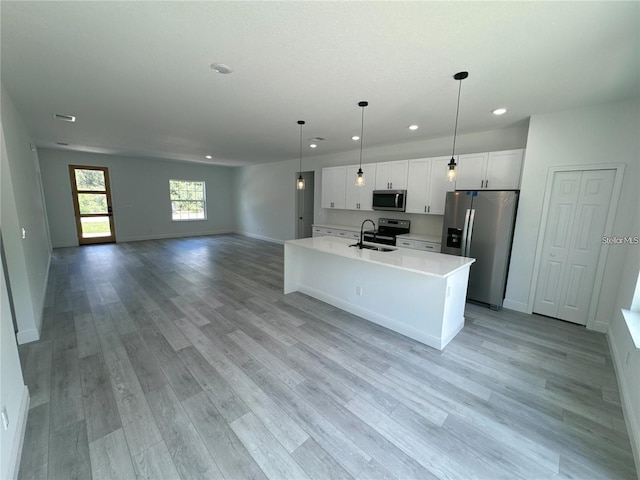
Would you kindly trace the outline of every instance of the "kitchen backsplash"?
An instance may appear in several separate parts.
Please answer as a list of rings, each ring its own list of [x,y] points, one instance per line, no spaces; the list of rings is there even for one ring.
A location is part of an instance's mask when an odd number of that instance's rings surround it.
[[[373,219],[377,226],[379,217],[388,218],[406,219],[411,221],[411,233],[419,235],[423,235],[440,236],[442,232],[443,216],[439,215],[429,215],[409,214],[397,212],[391,212],[373,211],[365,212],[353,210],[340,210],[322,209],[320,208],[315,211],[314,224],[341,225],[359,227],[365,219]]]

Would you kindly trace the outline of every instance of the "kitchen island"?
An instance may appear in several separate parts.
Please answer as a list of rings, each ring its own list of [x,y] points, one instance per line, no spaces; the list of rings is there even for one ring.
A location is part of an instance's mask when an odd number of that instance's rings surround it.
[[[440,350],[444,348],[464,326],[464,312],[469,270],[475,259],[395,247],[393,251],[386,252],[350,247],[355,240],[332,237],[315,237],[285,242],[284,294],[299,291]]]

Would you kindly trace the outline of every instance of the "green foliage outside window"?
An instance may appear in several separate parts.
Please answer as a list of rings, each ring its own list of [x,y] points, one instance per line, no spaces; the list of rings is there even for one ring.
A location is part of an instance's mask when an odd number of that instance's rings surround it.
[[[170,192],[170,197],[172,209],[172,220],[200,220],[206,218],[206,205],[205,182],[199,181],[169,180]]]

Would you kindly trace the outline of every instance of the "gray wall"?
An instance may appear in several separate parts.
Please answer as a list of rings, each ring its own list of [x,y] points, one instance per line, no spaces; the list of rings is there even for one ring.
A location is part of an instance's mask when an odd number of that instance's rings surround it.
[[[30,147],[30,139],[8,93],[0,85],[2,106],[0,136],[0,229],[2,233],[7,263],[4,267],[8,269],[20,342],[36,340],[41,325],[50,254],[50,249],[39,180],[37,157]],[[2,432],[0,459],[0,478],[11,478],[17,467],[29,400],[28,391],[25,387],[19,362],[16,340],[6,287],[2,277],[0,292],[0,405],[6,406],[9,419],[9,429]],[[21,231],[24,227],[27,238],[22,238]]]
[[[535,284],[534,271],[539,228],[543,217],[543,204],[549,167],[574,166],[578,169],[589,165],[626,164],[620,199],[612,233],[606,231],[607,235],[627,235],[639,211],[638,182],[640,175],[639,165],[640,149],[638,141],[639,121],[639,107],[637,101],[596,106],[552,114],[538,115],[531,118],[523,176],[505,304],[509,308],[530,313]],[[610,319],[620,280],[620,272],[623,266],[625,249],[638,247],[612,247],[608,248],[607,263],[595,321],[599,330],[606,331]]]
[[[295,181],[299,167],[298,159],[238,168],[235,172],[235,203],[238,209],[237,222],[237,231],[242,234],[279,242],[295,238]],[[358,226],[366,218],[379,219],[380,212],[361,212],[345,210],[330,210],[321,208],[321,169],[328,166],[357,164],[359,160],[359,148],[354,146],[353,151],[330,155],[313,154],[303,158],[302,171],[315,171],[314,223]],[[513,149],[526,147],[527,131],[527,121],[510,128],[457,136],[456,154]],[[365,148],[363,155],[363,163],[430,157],[451,154],[452,138],[446,137],[377,147]],[[440,236],[442,225],[442,215],[397,214],[393,217],[412,219],[412,233]]]
[[[6,90],[2,86],[2,128],[4,139],[1,155],[2,159],[0,223],[5,247],[8,271],[11,279],[11,290],[16,312],[20,343],[36,339],[41,324],[51,248],[42,199],[37,153],[31,150],[31,140],[13,103]],[[26,237],[22,238],[22,227],[25,231]]]
[[[160,160],[156,159],[150,160],[98,154],[47,149],[39,149],[41,171],[53,247],[73,246],[78,245],[68,164],[109,167],[116,235],[117,242],[234,232],[234,214],[232,198],[232,169],[228,167]],[[171,209],[169,197],[169,179],[202,180],[206,181],[207,207],[207,220],[175,222],[171,220]]]

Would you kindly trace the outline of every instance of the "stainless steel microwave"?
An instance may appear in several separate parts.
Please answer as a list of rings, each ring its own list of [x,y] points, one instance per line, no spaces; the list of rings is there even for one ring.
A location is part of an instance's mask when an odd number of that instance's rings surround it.
[[[373,193],[373,199],[372,206],[373,210],[393,211],[404,212],[406,207],[406,200],[407,190],[375,190]]]

